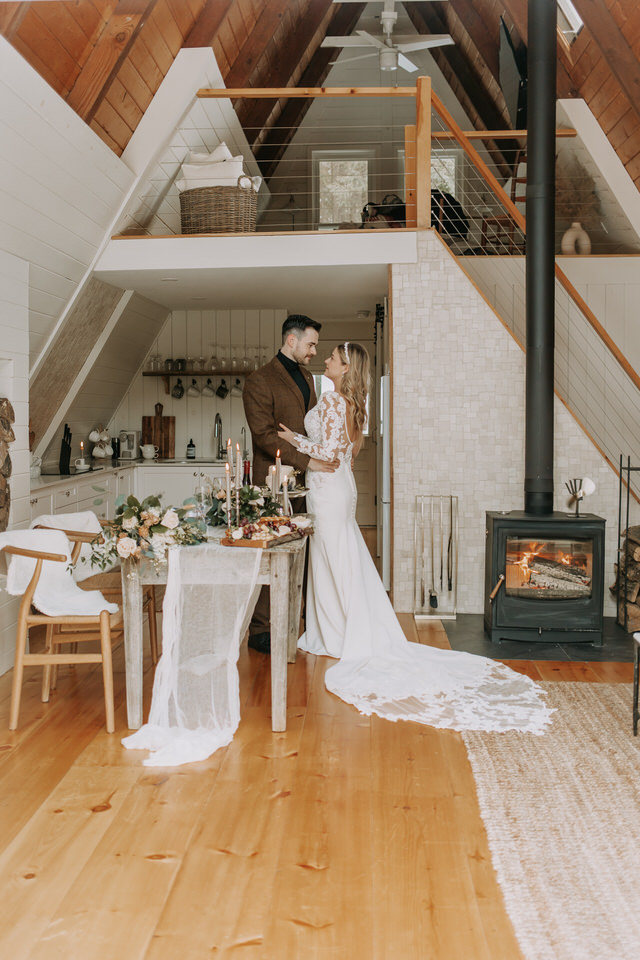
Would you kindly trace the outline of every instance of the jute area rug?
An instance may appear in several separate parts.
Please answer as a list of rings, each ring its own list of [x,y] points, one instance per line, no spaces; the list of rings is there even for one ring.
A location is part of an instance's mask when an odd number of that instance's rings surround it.
[[[512,922],[525,960],[637,960],[640,955],[640,737],[632,737],[630,684],[542,683],[548,694],[547,702],[558,709],[548,730],[542,737],[516,733],[499,734],[468,732],[463,735],[474,774],[480,805],[495,868]]]

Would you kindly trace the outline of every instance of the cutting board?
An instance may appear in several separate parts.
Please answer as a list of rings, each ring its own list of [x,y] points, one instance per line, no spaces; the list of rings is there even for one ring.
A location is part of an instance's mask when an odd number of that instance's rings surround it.
[[[141,444],[151,443],[158,447],[158,457],[166,459],[175,458],[175,416],[162,416],[163,405],[158,403],[155,408],[155,416],[142,416]]]

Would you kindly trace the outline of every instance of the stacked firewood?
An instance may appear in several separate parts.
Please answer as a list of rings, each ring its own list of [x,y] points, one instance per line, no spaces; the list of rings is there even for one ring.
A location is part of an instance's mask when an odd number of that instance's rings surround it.
[[[615,564],[616,581],[610,589],[613,594],[618,597],[618,622],[624,626],[626,613],[627,629],[630,632],[640,631],[640,525],[631,526],[625,531],[620,556],[620,565]],[[626,596],[624,594],[626,582]]]

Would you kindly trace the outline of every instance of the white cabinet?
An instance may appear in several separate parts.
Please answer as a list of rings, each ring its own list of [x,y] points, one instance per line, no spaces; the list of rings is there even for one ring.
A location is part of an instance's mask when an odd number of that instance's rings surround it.
[[[49,515],[53,513],[52,502],[52,494],[40,491],[30,497],[30,516],[31,520],[43,515]]]
[[[195,487],[201,476],[213,479],[224,476],[224,466],[218,463],[213,465],[203,464],[198,464],[187,466],[174,466],[154,465],[137,467],[135,473],[135,496],[141,500],[150,495],[159,495],[163,506],[181,506],[185,499],[193,495]]]
[[[134,492],[134,468],[130,467],[125,469],[119,469],[115,474],[115,483],[114,500],[121,496],[126,498]]]
[[[113,474],[100,474],[89,480],[84,480],[76,484],[76,497],[74,511],[93,511],[102,520],[110,519],[113,515],[113,507],[115,484]]]

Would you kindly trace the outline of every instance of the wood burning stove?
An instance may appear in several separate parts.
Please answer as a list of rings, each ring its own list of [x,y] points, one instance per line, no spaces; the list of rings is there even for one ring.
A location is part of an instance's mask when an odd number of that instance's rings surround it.
[[[578,516],[555,512],[542,517],[520,511],[487,513],[485,575],[485,629],[495,643],[503,639],[549,642],[588,642],[601,647],[603,634],[604,565],[605,519],[589,514]]]

